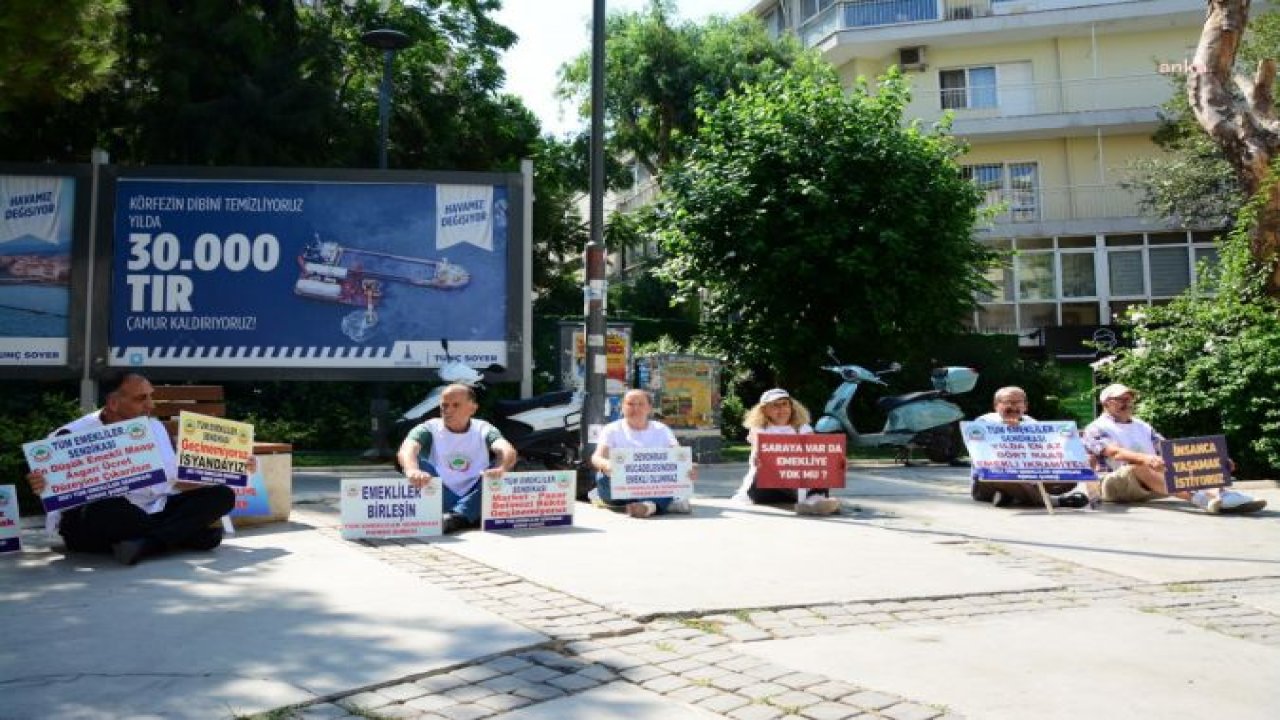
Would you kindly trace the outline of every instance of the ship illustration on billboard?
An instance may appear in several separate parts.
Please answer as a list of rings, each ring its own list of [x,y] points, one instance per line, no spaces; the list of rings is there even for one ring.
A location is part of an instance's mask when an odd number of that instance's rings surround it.
[[[300,274],[295,286],[295,293],[308,298],[361,306],[369,304],[371,298],[382,297],[384,283],[391,282],[417,287],[451,290],[465,287],[472,279],[466,269],[445,259],[436,260],[402,256],[347,247],[331,241],[322,241],[317,237],[305,246],[298,258]]]

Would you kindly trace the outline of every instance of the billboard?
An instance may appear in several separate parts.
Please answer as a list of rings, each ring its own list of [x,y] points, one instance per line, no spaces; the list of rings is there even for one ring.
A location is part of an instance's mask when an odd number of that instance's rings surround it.
[[[102,215],[112,232],[109,255],[98,265],[110,292],[100,361],[107,367],[139,369],[154,377],[260,378],[327,379],[422,379],[424,370],[445,362],[440,340],[448,339],[452,354],[475,366],[497,363],[508,367],[508,378],[519,371],[519,303],[521,182],[519,174],[260,170],[217,171],[169,168],[160,171],[122,170],[107,194],[110,206]]]
[[[6,377],[70,377],[81,364],[85,268],[89,179],[87,168],[0,165],[0,367]]]

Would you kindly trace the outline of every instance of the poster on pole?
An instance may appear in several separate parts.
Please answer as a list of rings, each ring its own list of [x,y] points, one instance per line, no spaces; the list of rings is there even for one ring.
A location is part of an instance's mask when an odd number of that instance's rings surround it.
[[[1027,422],[1017,425],[974,421],[961,423],[962,436],[969,452],[974,473],[978,481],[1071,482],[1093,481],[1097,479],[1074,421]]]
[[[20,539],[20,518],[17,492],[15,485],[0,485],[0,553],[15,552],[21,550]]]
[[[442,534],[442,498],[439,479],[434,479],[425,487],[418,489],[404,478],[378,478],[374,479],[344,478],[341,482],[340,496],[341,536],[345,539],[366,539],[438,536]]]
[[[540,472],[509,472],[498,478],[484,478],[482,497],[482,527],[485,531],[523,529],[572,525],[574,504],[575,475],[574,471],[544,471]]]
[[[452,354],[475,368],[497,363],[518,373],[519,353],[509,352],[518,303],[519,262],[518,190],[505,175],[460,173],[416,182],[416,173],[309,173],[334,179],[260,179],[267,171],[241,171],[239,177],[168,177],[181,169],[169,169],[167,175],[128,173],[114,181],[112,197],[109,317],[105,318],[107,365],[160,373],[199,370],[204,377],[278,377],[264,370],[312,379],[386,379],[388,375],[421,378],[423,369],[438,367],[446,360],[441,341],[447,339]],[[367,176],[365,182],[340,179]]]
[[[52,175],[47,167],[35,174],[7,173],[5,165],[0,168],[0,367],[21,369],[12,376],[37,374],[78,364],[72,348],[81,346],[77,336],[83,322],[72,322],[82,317],[83,282],[74,282],[88,276],[78,252],[72,257],[88,202],[80,196],[88,190],[84,170]]]
[[[679,447],[638,449],[634,448],[609,448],[609,459],[612,470],[610,477],[612,498],[616,500],[637,500],[673,497],[688,499],[693,495],[691,448]]]
[[[206,484],[221,484],[241,488],[248,486],[250,460],[253,454],[253,426],[248,423],[184,411],[179,414],[179,427],[177,448],[178,480]]]
[[[79,432],[47,438],[23,444],[23,451],[30,469],[44,474],[46,483],[41,499],[46,512],[59,511],[166,482],[164,462],[153,435],[150,418],[141,417]]]
[[[1204,489],[1224,487],[1231,484],[1231,465],[1225,435],[1215,435],[1162,440],[1160,450],[1161,456],[1165,461],[1165,478],[1167,491],[1171,494],[1178,492],[1191,492]]]
[[[759,459],[755,485],[760,488],[816,489],[845,488],[846,450],[846,437],[842,434],[778,434],[762,433],[757,436]]]

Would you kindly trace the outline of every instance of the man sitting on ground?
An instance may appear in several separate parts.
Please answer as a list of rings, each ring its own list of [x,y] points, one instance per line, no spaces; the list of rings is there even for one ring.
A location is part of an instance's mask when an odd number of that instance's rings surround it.
[[[1104,502],[1138,503],[1169,496],[1164,478],[1165,464],[1158,451],[1159,445],[1164,438],[1150,425],[1133,415],[1137,392],[1121,384],[1112,384],[1102,390],[1099,397],[1104,413],[1087,426],[1084,433],[1085,448],[1105,467],[1099,474]],[[1256,512],[1266,507],[1266,501],[1224,487],[1221,492],[1201,490],[1194,493],[1178,492],[1175,496],[1211,513],[1237,514]]]
[[[465,384],[451,384],[442,391],[440,405],[441,417],[428,420],[413,428],[403,442],[397,456],[405,476],[415,487],[422,488],[438,476],[443,487],[443,532],[448,533],[479,525],[482,511],[482,485],[479,481],[481,477],[500,477],[518,461],[517,451],[501,434],[499,430],[487,422],[473,417],[478,408],[474,390]],[[491,467],[491,453],[498,455],[498,465]]]
[[[999,481],[979,482],[976,473],[971,476],[971,496],[975,501],[992,503],[995,507],[1006,507],[1014,505],[1041,506],[1042,500],[1039,490],[1034,483]],[[994,396],[994,411],[978,417],[976,421],[1016,426],[1024,422],[1036,422],[1026,413],[1028,406],[1027,395],[1021,387],[1008,386],[998,389]],[[1052,504],[1059,507],[1078,508],[1086,506],[1089,501],[1088,495],[1077,488],[1075,482],[1046,483],[1045,491],[1050,494]]]
[[[126,373],[102,382],[104,406],[56,430],[51,436],[81,432],[140,417],[148,417],[152,435],[165,468],[165,482],[61,511],[49,512],[46,522],[47,530],[60,533],[68,550],[76,552],[111,552],[117,561],[130,566],[144,558],[177,549],[212,550],[222,542],[222,529],[213,523],[235,507],[235,492],[228,486],[178,482],[176,457],[169,434],[161,422],[148,416],[154,410],[153,385],[138,373]],[[31,473],[27,479],[33,491],[39,496],[48,485],[42,473]]]

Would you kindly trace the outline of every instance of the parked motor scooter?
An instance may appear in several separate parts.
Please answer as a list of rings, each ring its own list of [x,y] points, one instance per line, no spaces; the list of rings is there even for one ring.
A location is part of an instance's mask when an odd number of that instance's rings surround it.
[[[583,400],[581,394],[573,391],[558,391],[520,400],[501,400],[495,403],[488,419],[516,449],[522,461],[532,462],[551,470],[575,469],[579,463],[580,449],[579,435]],[[464,384],[478,391],[484,388],[485,373],[500,373],[505,368],[495,364],[481,370],[468,366],[449,352],[447,339],[441,341],[446,360],[436,372],[442,384],[431,389],[425,399],[401,415],[396,422],[396,437],[402,439],[416,425],[440,414],[440,397],[447,384]]]
[[[820,368],[836,374],[843,380],[825,404],[823,414],[814,425],[815,431],[821,433],[845,433],[851,447],[899,447],[898,460],[909,464],[911,449],[921,449],[928,459],[935,462],[956,464],[965,448],[959,432],[959,422],[964,416],[963,410],[944,397],[971,391],[977,382],[978,373],[971,368],[952,366],[933,369],[931,376],[934,390],[882,397],[876,405],[888,415],[884,428],[880,433],[863,434],[856,429],[848,414],[849,406],[861,383],[886,384],[881,376],[900,370],[902,365],[895,362],[888,368],[878,371],[871,371],[858,365],[842,364],[829,347],[828,353],[837,365]]]

